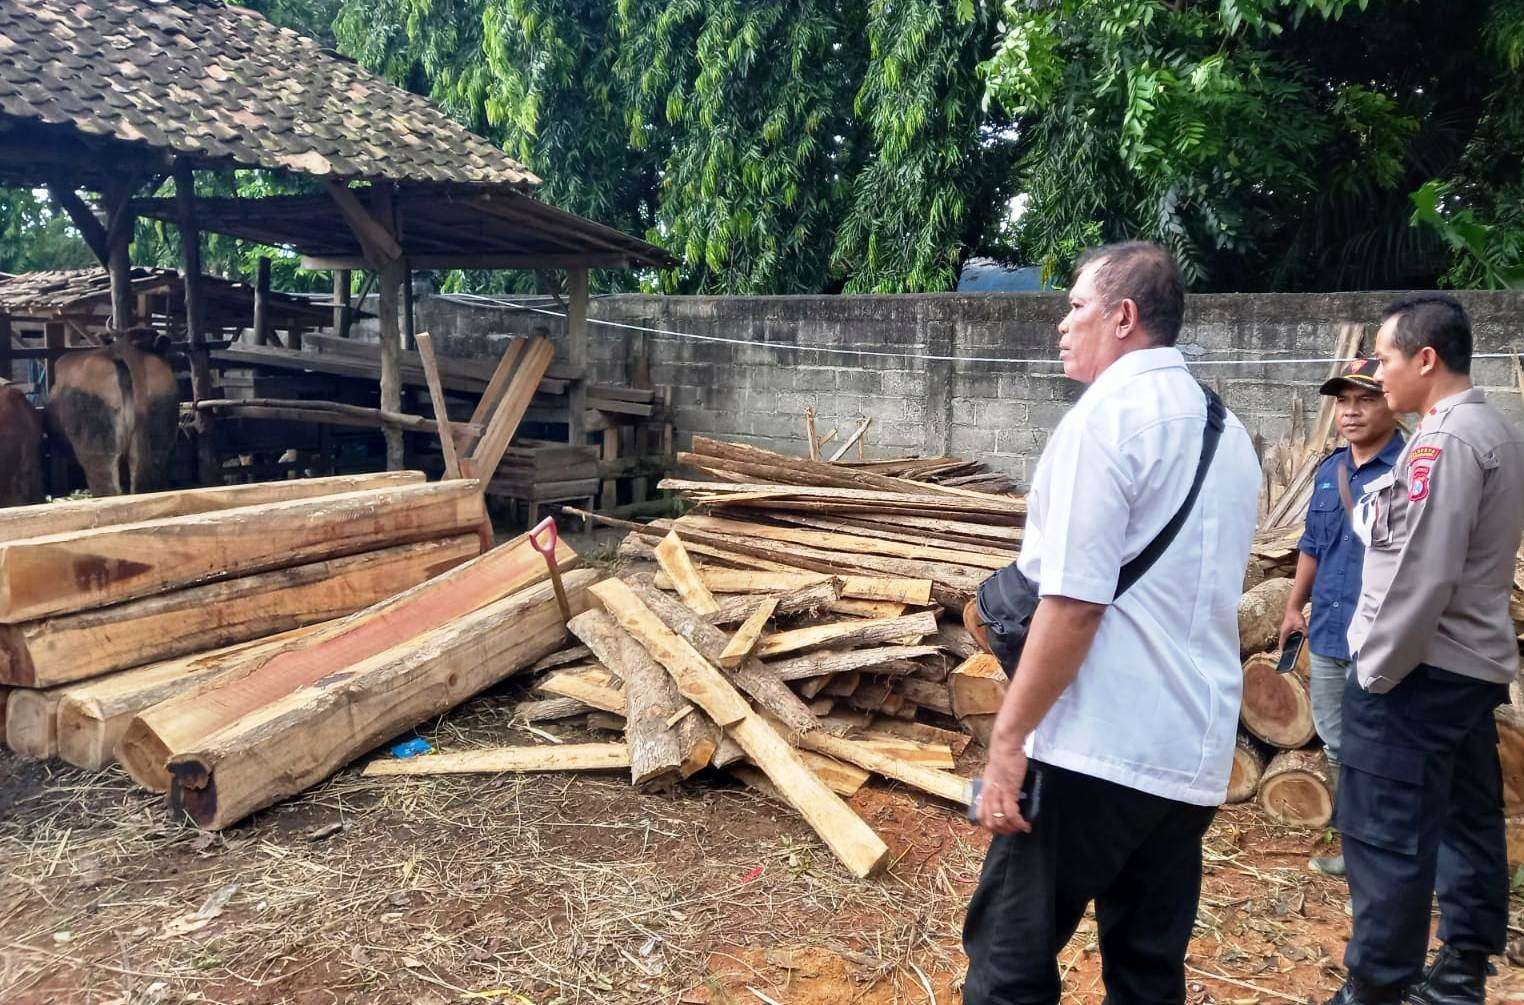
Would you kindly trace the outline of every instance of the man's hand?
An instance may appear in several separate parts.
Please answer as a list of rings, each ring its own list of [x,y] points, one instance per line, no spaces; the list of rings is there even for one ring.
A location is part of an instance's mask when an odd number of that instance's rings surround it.
[[[1033,826],[1022,817],[1018,807],[1020,794],[1028,769],[1028,760],[1024,752],[1022,743],[1003,739],[997,735],[991,741],[988,762],[984,771],[978,816],[981,825],[997,834],[1030,833]]]
[[[1305,635],[1308,626],[1300,605],[1286,609],[1280,631],[1278,649],[1284,650],[1288,638],[1293,632],[1300,631]]]

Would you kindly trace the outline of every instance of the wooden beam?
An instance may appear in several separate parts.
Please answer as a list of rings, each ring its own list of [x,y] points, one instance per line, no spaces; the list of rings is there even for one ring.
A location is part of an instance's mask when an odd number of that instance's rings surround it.
[[[550,695],[575,699],[592,708],[626,717],[628,706],[623,689],[608,671],[597,667],[571,668],[552,672],[535,685],[536,689]]]
[[[258,572],[391,545],[458,534],[476,528],[484,514],[479,486],[468,481],[370,490],[0,543],[0,623],[10,624],[117,603],[206,580]]]
[[[325,188],[356,238],[365,250],[363,265],[345,264],[342,268],[367,267],[378,270],[384,265],[392,264],[403,257],[403,250],[396,240],[390,221],[391,212],[383,212],[379,205],[368,209],[347,184],[336,180],[325,181]],[[378,201],[391,183],[377,182],[370,190],[374,202]],[[337,267],[332,265],[315,265],[319,269]]]
[[[439,376],[432,338],[429,333],[423,332],[416,335],[417,346],[425,372],[432,408],[434,412],[445,463],[445,477],[451,479],[462,478],[454,435],[448,417],[446,403]]]
[[[205,337],[206,324],[201,253],[201,236],[197,224],[194,173],[190,159],[178,157],[174,167],[176,213],[180,241],[183,293],[193,402],[214,397]],[[220,481],[215,442],[215,419],[210,413],[197,412],[194,417],[198,478],[203,485]],[[261,298],[256,290],[255,307],[255,324],[260,324]],[[265,292],[268,296],[268,262],[265,261]]]
[[[729,670],[735,670],[750,656],[757,645],[761,636],[778,605],[777,597],[768,597],[763,599],[727,643],[718,660],[720,667]]]
[[[538,583],[368,658],[340,663],[344,672],[330,672],[309,684],[263,705],[255,715],[245,716],[197,743],[195,749],[170,757],[170,804],[202,828],[220,829],[330,776],[335,770],[389,738],[454,707],[562,645],[568,636],[550,584]],[[564,577],[567,595],[578,612],[586,607],[586,589],[598,574],[577,569]]]
[[[413,285],[413,268],[409,259],[404,259],[402,266],[402,311],[401,315],[402,331],[402,351],[411,352],[417,350],[416,333],[416,318]]]
[[[56,756],[58,752],[57,713],[64,688],[47,689],[13,689],[8,692],[5,708],[5,731],[6,744],[15,754],[24,759],[45,760]]]
[[[685,604],[699,614],[715,614],[719,608],[713,596],[704,585],[677,532],[672,530],[655,549],[656,558],[661,568],[669,578]]]
[[[528,253],[502,254],[469,253],[423,253],[408,256],[412,268],[422,270],[478,269],[483,270],[524,270],[562,268],[601,268],[624,269],[635,267],[631,256],[614,253],[567,254],[563,253]],[[363,256],[345,255],[303,255],[300,261],[304,269],[319,271],[341,269],[359,269],[371,267],[370,261]]]
[[[873,671],[875,667],[894,660],[905,660],[937,655],[941,650],[935,646],[886,646],[866,649],[820,650],[788,659],[771,661],[765,664],[769,671],[785,681],[805,679],[861,670]]]
[[[29,687],[48,687],[266,636],[341,616],[391,597],[478,555],[479,541],[475,533],[376,550],[182,589],[91,610],[12,625],[0,625],[0,682]]]
[[[683,639],[670,631],[621,580],[615,578],[595,585],[590,591],[613,618],[626,628],[672,675],[680,691],[720,724],[812,827],[853,874],[864,878],[883,868],[889,853],[882,840],[830,790],[770,723],[755,713],[728,681]]]
[[[380,400],[382,410],[401,412],[401,378],[400,371],[401,333],[399,324],[397,296],[404,271],[400,265],[391,262],[379,269],[379,318],[381,355]],[[393,428],[384,430],[388,470],[397,470],[406,466],[402,430]]]
[[[540,381],[553,358],[554,348],[548,339],[537,337],[530,340],[519,367],[488,422],[486,430],[471,456],[473,466],[486,483],[495,472],[534,395]]]
[[[853,432],[829,458],[830,463],[842,459],[853,445],[860,444],[872,421],[872,417],[867,417],[862,420]]]
[[[270,334],[269,307],[271,261],[268,256],[259,256],[256,265],[256,278],[254,292],[254,303],[252,325],[252,337],[254,345],[264,345],[268,343]]]
[[[341,338],[349,338],[353,313],[351,283],[351,271],[347,269],[335,269],[333,273],[333,295],[334,307],[333,330],[335,335]]]
[[[111,284],[111,325],[117,332],[132,328],[136,321],[133,298],[131,292],[131,272],[130,249],[134,228],[134,218],[130,205],[131,188],[124,184],[119,190],[107,197],[108,270]]]
[[[520,773],[562,771],[613,770],[630,767],[630,752],[625,743],[583,743],[579,744],[549,744],[541,746],[505,747],[446,753],[403,759],[375,759],[365,766],[361,777],[420,776],[467,773]]]
[[[72,188],[57,182],[49,182],[47,188],[52,198],[68,215],[88,247],[102,267],[109,267],[110,248],[106,229],[94,213]]]
[[[840,579],[829,578],[816,583],[783,593],[773,594],[769,596],[776,604],[775,615],[814,613],[828,608],[839,599]],[[751,594],[737,594],[718,601],[719,609],[707,619],[715,625],[733,624],[746,621],[753,613],[759,598]]]
[[[505,347],[490,377],[486,387],[481,393],[470,420],[473,424],[484,425],[491,417],[506,391],[520,357],[528,345],[530,339],[517,337],[510,340]]]
[[[567,273],[568,296],[566,322],[565,359],[569,367],[575,371],[586,370],[588,358],[588,326],[587,322],[589,302],[588,271],[585,267],[570,268]],[[586,416],[587,407],[587,388],[584,380],[576,380],[568,390],[568,442],[579,447],[587,444]]]
[[[328,625],[323,632],[246,667],[241,679],[227,683],[213,693],[160,704],[137,718],[122,741],[119,757],[130,775],[144,787],[163,792],[170,782],[164,766],[172,755],[193,748],[202,738],[226,729],[275,700],[310,687],[323,678],[424,635],[527,588],[547,578],[545,562],[530,546],[527,535],[523,536],[413,588]],[[557,567],[570,570],[580,560],[574,551],[564,546],[557,551]]]
[[[922,611],[914,614],[896,618],[851,621],[812,626],[773,634],[763,638],[757,648],[758,655],[764,657],[775,656],[804,649],[830,645],[857,645],[867,643],[889,643],[932,634],[937,630],[936,617],[932,611]]]
[[[837,737],[818,729],[800,738],[800,745],[808,749],[850,763],[952,802],[967,806],[972,800],[970,781],[949,772],[926,767],[887,753],[881,748],[868,743]]]

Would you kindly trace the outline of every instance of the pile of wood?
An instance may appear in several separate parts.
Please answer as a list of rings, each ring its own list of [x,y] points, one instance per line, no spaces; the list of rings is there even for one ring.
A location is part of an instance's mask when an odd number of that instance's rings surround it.
[[[325,778],[351,760],[566,645],[565,621],[544,559],[525,536],[483,553],[484,497],[474,479],[428,484],[416,471],[380,475],[195,490],[0,511],[0,671],[6,684],[6,742],[20,755],[38,758],[54,756],[93,770],[118,761],[139,784],[167,795],[171,806],[202,827],[220,828]],[[575,569],[576,553],[562,544],[556,554],[569,607],[580,612],[592,574]]]

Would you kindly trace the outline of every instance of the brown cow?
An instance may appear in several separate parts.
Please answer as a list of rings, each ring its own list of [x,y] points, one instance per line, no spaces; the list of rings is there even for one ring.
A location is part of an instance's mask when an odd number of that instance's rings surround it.
[[[0,378],[0,507],[32,504],[42,502],[41,462],[40,458],[43,427],[40,417],[21,391]]]
[[[178,386],[172,369],[162,358],[133,344],[149,333],[132,332],[101,348],[65,354],[57,361],[55,386],[49,390],[48,415],[51,427],[67,439],[84,472],[92,495],[98,497],[160,490],[167,486],[169,464],[179,419]]]

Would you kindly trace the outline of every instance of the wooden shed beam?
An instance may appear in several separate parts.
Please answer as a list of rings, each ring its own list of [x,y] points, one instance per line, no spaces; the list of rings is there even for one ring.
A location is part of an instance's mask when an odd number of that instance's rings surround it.
[[[408,257],[412,269],[504,269],[569,268],[606,268],[627,269],[639,264],[630,255],[606,253],[580,254],[540,254],[536,253],[488,254],[463,252],[446,254],[422,254]],[[304,255],[301,259],[302,268],[315,271],[372,268],[367,257],[351,255]]]
[[[381,183],[373,186],[372,193],[377,204],[373,210],[366,207],[346,184],[338,181],[327,181],[326,189],[364,250],[367,263],[377,269],[402,257],[403,252],[393,233],[390,206],[384,212],[380,202],[390,202],[389,184]]]
[[[52,199],[66,212],[93,254],[103,267],[109,267],[110,250],[106,230],[94,213],[73,189],[56,182],[49,182],[47,188]]]

